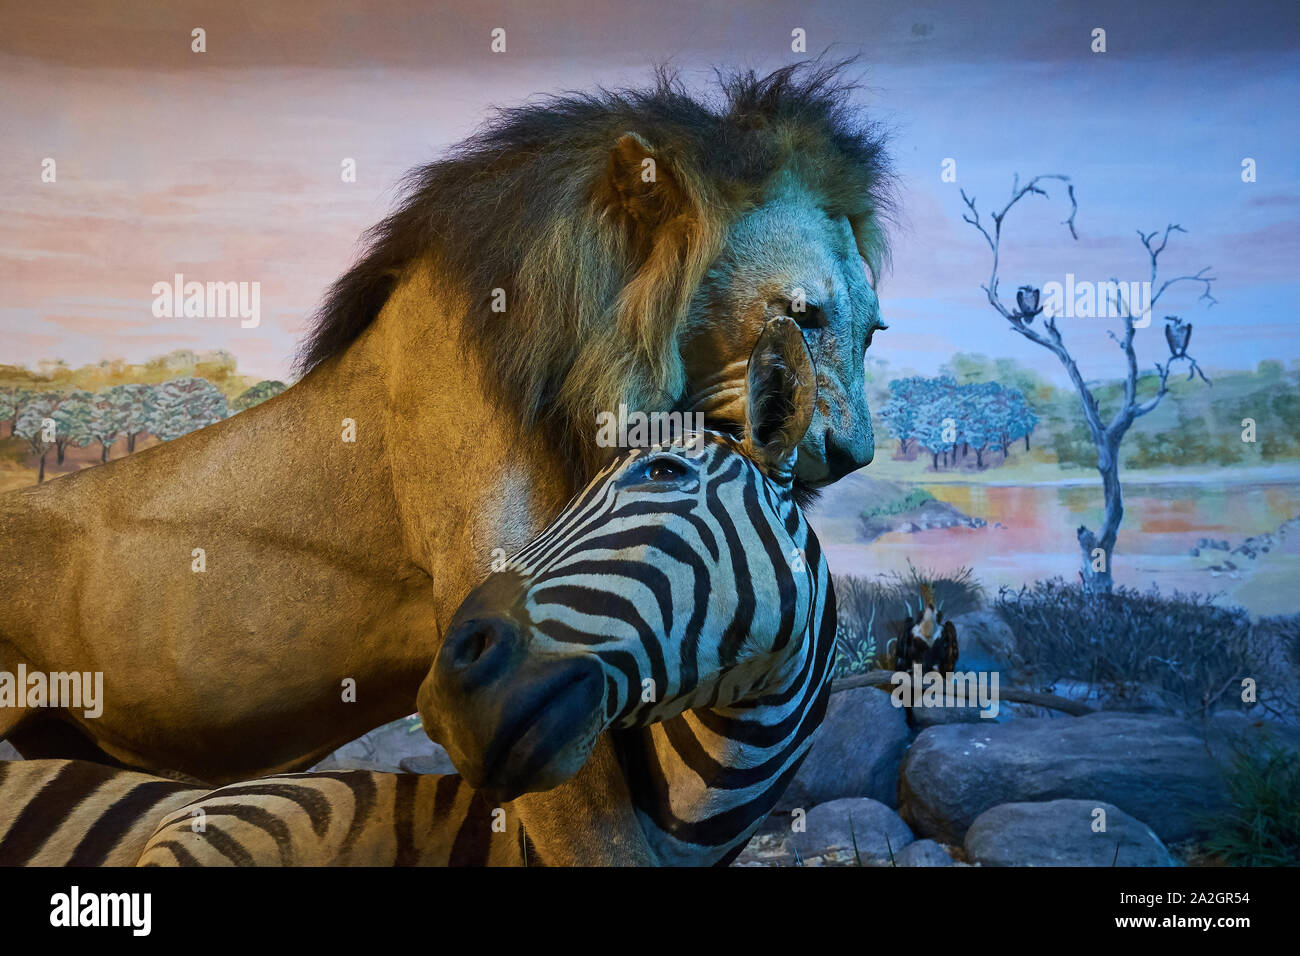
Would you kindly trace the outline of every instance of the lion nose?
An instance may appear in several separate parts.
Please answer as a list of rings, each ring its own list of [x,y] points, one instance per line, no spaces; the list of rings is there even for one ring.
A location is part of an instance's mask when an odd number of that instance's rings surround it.
[[[869,464],[874,454],[874,448],[872,442],[860,440],[844,443],[836,433],[828,433],[826,437],[825,456],[830,480],[835,481]]]

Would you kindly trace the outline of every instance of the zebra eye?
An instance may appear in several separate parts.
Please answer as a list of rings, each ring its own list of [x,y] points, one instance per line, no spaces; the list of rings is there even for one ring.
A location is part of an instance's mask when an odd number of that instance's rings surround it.
[[[686,468],[681,462],[674,458],[668,457],[663,457],[650,460],[646,470],[646,475],[649,480],[657,482],[670,481],[684,477],[686,473]]]

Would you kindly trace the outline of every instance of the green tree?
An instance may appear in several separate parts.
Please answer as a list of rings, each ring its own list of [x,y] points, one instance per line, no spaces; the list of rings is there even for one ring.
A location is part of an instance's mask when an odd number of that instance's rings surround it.
[[[52,444],[57,425],[53,417],[57,400],[51,396],[41,396],[32,398],[25,402],[17,415],[14,434],[25,439],[31,452],[39,457],[39,468],[38,483],[44,483],[46,455]]]
[[[57,427],[55,443],[58,464],[63,465],[67,446],[86,447],[93,439],[90,428],[93,411],[91,393],[83,390],[75,390],[60,399],[52,415]]]
[[[286,390],[287,386],[282,382],[274,380],[264,380],[246,390],[234,399],[231,406],[235,412],[242,412],[275,396],[280,394]]]
[[[101,462],[107,462],[110,448],[125,431],[130,419],[130,411],[133,399],[126,386],[116,385],[100,390],[95,396],[92,402],[92,411],[89,427],[92,438],[101,444]]]
[[[157,387],[150,429],[160,440],[169,441],[202,427],[223,420],[227,415],[227,403],[223,394],[206,379],[189,377],[170,380]]]

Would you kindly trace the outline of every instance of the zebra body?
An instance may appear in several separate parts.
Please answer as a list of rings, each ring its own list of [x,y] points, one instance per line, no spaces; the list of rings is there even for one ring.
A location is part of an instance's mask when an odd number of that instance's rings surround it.
[[[447,749],[464,778],[343,771],[276,776],[210,790],[73,761],[35,761],[0,769],[0,863],[99,863],[281,865],[543,864],[571,859],[566,844],[607,810],[635,820],[638,848],[610,844],[596,863],[725,864],[737,855],[792,779],[826,710],[835,634],[835,600],[823,552],[794,498],[791,478],[796,449],[812,415],[814,370],[799,328],[789,319],[767,324],[751,357],[744,439],[712,432],[694,434],[689,445],[634,449],[620,454],[529,544],[465,598],[418,696],[427,732]],[[563,796],[603,738],[610,741],[627,787],[617,793],[582,794],[587,804]]]
[[[91,866],[389,866],[542,865],[545,861],[526,833],[519,810],[508,804],[496,806],[453,774],[441,776],[349,770],[279,775],[207,790],[152,776],[81,761],[38,760],[0,763],[0,865]]]

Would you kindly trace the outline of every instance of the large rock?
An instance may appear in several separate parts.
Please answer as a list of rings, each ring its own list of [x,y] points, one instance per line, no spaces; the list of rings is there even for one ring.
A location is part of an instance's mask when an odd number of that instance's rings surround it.
[[[980,609],[956,616],[952,620],[957,631],[959,648],[958,668],[962,670],[993,670],[1006,671],[1012,668],[1016,657],[1016,640],[1011,628],[996,610]]]
[[[978,706],[913,706],[910,710],[910,725],[919,732],[929,727],[957,723],[965,723],[970,724],[991,722],[995,719],[982,716],[984,710]]]
[[[918,834],[957,844],[978,815],[998,804],[1071,798],[1103,800],[1146,822],[1166,843],[1189,838],[1203,833],[1199,816],[1228,807],[1228,794],[1219,768],[1193,724],[1170,717],[1104,712],[1077,718],[1021,719],[1004,723],[960,724],[932,727],[919,734],[904,762],[900,782],[901,813]]]
[[[11,744],[6,741],[0,741],[0,761],[6,761],[19,760],[24,759]]]
[[[888,692],[877,688],[862,687],[833,694],[823,723],[804,762],[777,806],[778,810],[806,809],[837,799],[851,797],[869,797],[892,807],[897,807],[899,767],[911,737],[904,710],[893,706]]]
[[[318,770],[358,769],[390,772],[455,773],[445,750],[428,738],[417,719],[408,717],[384,725],[341,747],[311,769]]]
[[[865,798],[839,799],[814,807],[806,814],[804,830],[793,832],[791,840],[802,857],[819,856],[833,849],[853,850],[855,845],[862,860],[887,860],[913,841],[913,833],[893,810],[878,801]]]
[[[950,867],[955,865],[953,859],[940,843],[928,839],[921,839],[909,844],[900,851],[896,853],[894,862],[897,867]]]
[[[1029,802],[1001,804],[980,814],[967,832],[963,846],[970,862],[994,866],[1124,866],[1151,867],[1176,865],[1165,846],[1147,825],[1108,803],[1092,800],[1062,799],[1037,803]],[[1105,832],[1093,831],[1098,809],[1104,810]]]

